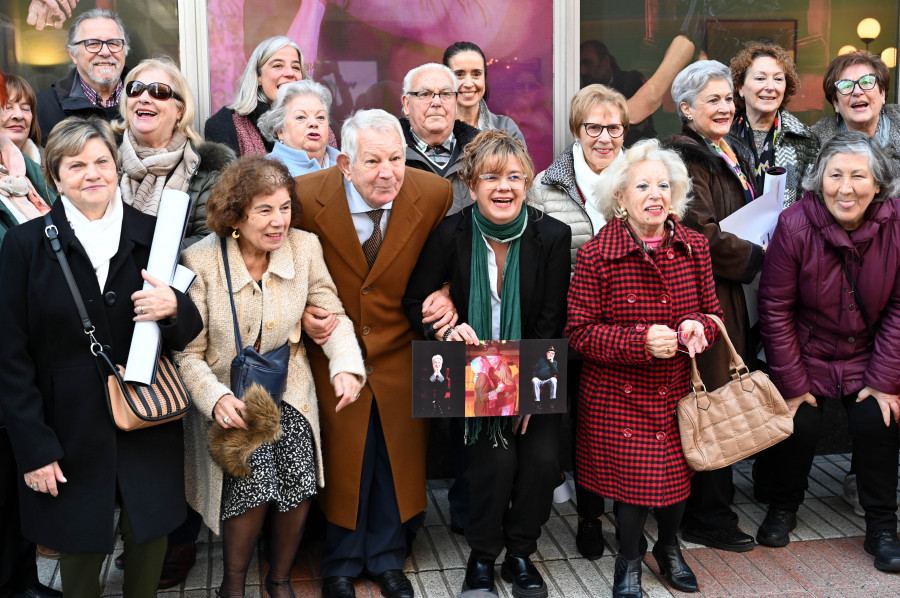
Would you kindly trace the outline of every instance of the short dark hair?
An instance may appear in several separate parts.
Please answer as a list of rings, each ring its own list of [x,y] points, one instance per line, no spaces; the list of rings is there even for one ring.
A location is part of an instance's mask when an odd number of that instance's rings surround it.
[[[829,65],[823,81],[823,88],[827,102],[833,106],[837,98],[837,91],[835,84],[840,78],[843,71],[850,66],[861,64],[870,66],[876,77],[879,88],[887,98],[890,82],[890,71],[880,57],[863,50],[859,50],[835,57]]]
[[[277,160],[269,159],[262,155],[251,155],[240,158],[225,169],[213,187],[207,205],[207,228],[221,237],[229,235],[246,216],[248,208],[255,197],[272,194],[281,188],[287,190],[291,201],[292,226],[299,221],[300,205],[295,188],[295,182],[287,167]]]
[[[786,107],[791,97],[795,95],[800,86],[800,79],[793,60],[788,52],[783,48],[775,44],[763,42],[750,42],[731,60],[729,65],[735,90],[744,85],[746,74],[755,59],[762,57],[769,57],[775,60],[784,72],[785,78],[785,91],[780,108]],[[745,106],[745,101],[739,94],[735,94],[734,101],[737,108],[743,110]]]

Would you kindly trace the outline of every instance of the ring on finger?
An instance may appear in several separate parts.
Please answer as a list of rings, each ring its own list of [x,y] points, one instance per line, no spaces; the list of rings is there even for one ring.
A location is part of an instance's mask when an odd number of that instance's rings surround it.
[[[37,490],[38,489],[38,485],[36,482],[32,482],[29,487],[33,490]]]
[[[141,315],[143,315],[145,314],[145,310],[144,306],[140,306],[140,311]]]
[[[230,420],[230,417],[228,416],[224,416],[222,420],[224,424],[228,424]]]

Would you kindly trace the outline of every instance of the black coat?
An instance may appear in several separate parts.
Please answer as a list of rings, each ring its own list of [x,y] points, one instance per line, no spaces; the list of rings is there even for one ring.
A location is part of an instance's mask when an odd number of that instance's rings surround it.
[[[45,141],[55,125],[66,118],[75,116],[85,118],[96,116],[108,122],[121,118],[118,104],[111,107],[101,107],[91,103],[83,94],[76,76],[77,70],[73,66],[66,75],[46,89],[41,91],[36,98],[38,123]],[[122,74],[123,82],[130,69],[126,68]],[[125,101],[125,94],[123,90],[120,100]]]
[[[571,230],[568,226],[527,205],[528,223],[520,243],[520,290],[522,339],[561,338],[566,320],[566,301],[569,283]],[[455,214],[447,217],[428,239],[410,279],[403,301],[407,316],[415,327],[422,329],[422,303],[429,294],[441,288],[444,282],[450,281],[450,294],[457,311],[459,323],[468,322],[473,232],[472,205]],[[434,339],[429,327],[423,331],[428,340]]]
[[[61,269],[45,235],[42,217],[9,230],[0,252],[0,321],[4,321],[4,338],[0,346],[0,402],[20,473],[18,478],[23,532],[28,539],[66,553],[111,553],[115,542],[114,511],[118,499],[126,506],[139,543],[164,535],[179,525],[185,516],[182,425],[180,421],[131,432],[119,432],[110,419],[104,394],[105,376],[101,376]],[[134,327],[131,294],[142,287],[141,270],[147,263],[156,220],[125,204],[119,249],[111,260],[105,288],[101,292],[91,263],[68,223],[62,202],[56,202],[50,212],[99,341],[111,346],[115,363],[125,364]],[[180,350],[203,329],[199,312],[187,296],[177,291],[177,323],[160,326],[165,347]],[[57,461],[67,482],[59,485],[59,497],[33,491],[24,484],[23,474]]]

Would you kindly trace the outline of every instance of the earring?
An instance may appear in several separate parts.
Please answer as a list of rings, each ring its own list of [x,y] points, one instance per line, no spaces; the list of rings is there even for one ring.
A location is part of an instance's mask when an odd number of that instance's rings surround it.
[[[692,115],[687,115],[687,117],[688,121],[692,121],[693,119]]]
[[[620,205],[616,208],[615,212],[615,216],[621,220],[625,220],[627,217],[627,211],[624,207]]]
[[[231,235],[234,239],[238,239],[240,238],[240,234],[237,229],[234,229]]]

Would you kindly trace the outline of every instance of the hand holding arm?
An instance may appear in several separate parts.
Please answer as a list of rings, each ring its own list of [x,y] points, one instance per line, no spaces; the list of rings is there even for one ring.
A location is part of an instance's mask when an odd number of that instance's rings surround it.
[[[423,317],[422,321],[424,324],[433,323],[434,328],[437,330],[447,325],[452,326],[457,322],[458,314],[450,296],[450,284],[444,284],[440,289],[430,294],[425,300],[422,305],[422,313]]]
[[[321,345],[327,342],[338,325],[338,320],[336,316],[325,309],[312,305],[306,305],[301,321],[302,328],[315,343]]]

